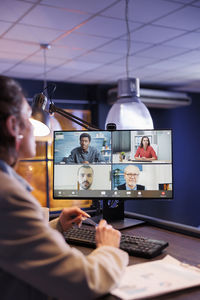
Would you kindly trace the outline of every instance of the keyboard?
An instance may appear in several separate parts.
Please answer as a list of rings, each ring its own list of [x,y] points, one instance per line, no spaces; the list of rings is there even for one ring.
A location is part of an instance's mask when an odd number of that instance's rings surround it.
[[[126,234],[121,234],[120,250],[121,249],[125,251],[130,255],[146,258],[152,258],[161,254],[162,250],[168,246],[167,242],[160,240],[156,240],[138,236],[134,236]],[[95,235],[95,230],[88,228],[78,228],[74,227],[67,231],[63,233],[65,239],[67,243],[72,244],[89,247],[92,248],[96,248]]]

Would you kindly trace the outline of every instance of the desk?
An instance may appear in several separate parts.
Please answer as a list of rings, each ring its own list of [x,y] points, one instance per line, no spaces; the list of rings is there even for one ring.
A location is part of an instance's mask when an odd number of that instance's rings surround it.
[[[151,238],[165,240],[169,242],[169,246],[165,249],[163,253],[155,258],[151,259],[151,260],[155,260],[162,259],[167,254],[168,254],[183,262],[185,262],[196,266],[200,264],[200,239],[197,237],[190,236],[183,234],[170,231],[153,226],[148,224],[146,225],[141,225],[127,229],[126,229],[121,232],[131,234],[145,236]],[[170,294],[152,298],[149,299],[165,300],[167,299],[174,300],[195,300],[200,299],[200,287],[196,287],[198,288],[193,288],[176,292]],[[134,257],[130,256],[130,265],[151,261],[148,259]],[[99,300],[114,300],[119,299],[111,295],[109,295],[99,298]],[[88,254],[93,250],[91,249],[82,247],[78,247],[84,254]]]
[[[160,159],[150,161],[140,160],[136,160],[134,159],[134,155],[131,155],[132,159],[128,160],[130,159],[124,158],[121,162],[120,157],[120,153],[116,154],[113,154],[113,163],[122,164],[120,163],[129,164],[143,164],[148,163],[152,164],[150,163],[163,164],[168,164],[173,162],[170,160],[158,160]]]

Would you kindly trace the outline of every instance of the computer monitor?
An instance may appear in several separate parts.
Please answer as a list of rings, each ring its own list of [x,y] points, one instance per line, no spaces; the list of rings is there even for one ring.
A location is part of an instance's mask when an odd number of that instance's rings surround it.
[[[117,130],[105,131],[101,130],[97,131],[54,131],[54,164],[53,187],[53,199],[89,199],[96,200],[103,199],[105,211],[104,212],[104,218],[111,219],[123,218],[124,200],[161,199],[159,200],[173,199],[172,151],[172,132],[169,128],[164,130]]]

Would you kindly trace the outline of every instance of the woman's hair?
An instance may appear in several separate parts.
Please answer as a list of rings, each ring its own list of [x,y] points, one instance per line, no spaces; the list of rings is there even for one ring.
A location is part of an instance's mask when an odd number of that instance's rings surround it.
[[[9,154],[16,155],[15,146],[15,138],[9,134],[9,133],[6,126],[6,121],[9,116],[14,115],[19,122],[20,125],[21,121],[21,109],[24,95],[23,94],[22,89],[18,83],[12,79],[7,77],[3,76],[0,75],[0,129],[1,127],[0,134],[0,150],[5,149],[8,153]]]
[[[141,140],[140,147],[141,148],[143,148],[143,141],[145,137],[148,141],[148,146],[150,146],[150,141],[148,137],[147,136],[143,136]]]

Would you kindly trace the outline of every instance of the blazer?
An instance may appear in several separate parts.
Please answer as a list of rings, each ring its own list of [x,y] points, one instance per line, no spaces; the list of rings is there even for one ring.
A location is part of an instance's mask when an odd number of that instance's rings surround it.
[[[124,184],[126,183],[122,184],[118,186],[117,187],[118,190],[126,190],[126,184]],[[145,190],[145,186],[141,185],[136,185],[136,190]]]
[[[44,217],[40,204],[31,194],[18,179],[19,175],[13,176],[14,170],[7,165],[8,172],[2,169],[0,164],[0,274],[1,299],[9,299],[22,300],[20,299],[34,300],[49,299],[48,297],[59,299],[93,299],[97,296],[107,293],[116,286],[128,263],[128,257],[127,253],[117,248],[108,246],[99,247],[86,256],[78,250],[69,246],[61,233],[51,227]],[[58,228],[58,220],[54,220],[51,225],[55,228]]]

